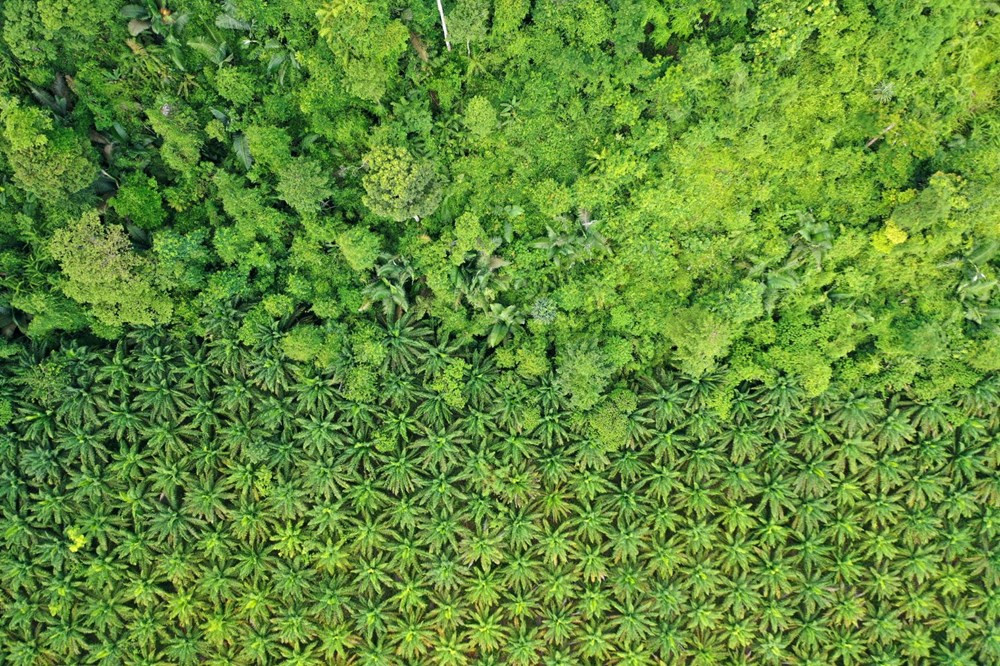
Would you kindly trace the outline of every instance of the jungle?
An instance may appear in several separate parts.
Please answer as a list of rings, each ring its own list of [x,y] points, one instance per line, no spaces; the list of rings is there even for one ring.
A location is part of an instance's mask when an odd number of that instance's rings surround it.
[[[990,666],[1000,658],[1000,3],[974,0],[0,0],[0,665],[207,666],[644,666]]]

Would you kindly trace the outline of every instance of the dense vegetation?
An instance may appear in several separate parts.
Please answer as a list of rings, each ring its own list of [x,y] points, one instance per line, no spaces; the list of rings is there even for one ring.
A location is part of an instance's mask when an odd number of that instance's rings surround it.
[[[268,0],[0,0],[0,664],[495,664],[987,664],[1000,662],[1000,287],[1000,5],[979,0]]]
[[[818,396],[835,376],[869,391],[912,389],[930,397],[968,386],[1000,366],[995,258],[999,240],[996,6],[978,1],[761,3],[546,2],[467,0],[446,3],[453,49],[446,50],[434,2],[395,6],[385,0],[185,2],[175,6],[45,0],[5,0],[1,24],[0,171],[4,180],[0,269],[7,321],[32,338],[88,330],[113,339],[127,326],[162,323],[203,333],[202,312],[224,300],[251,305],[241,339],[252,345],[255,324],[281,321],[290,357],[326,362],[382,303],[426,315],[456,336],[511,345],[526,373],[540,373],[552,351],[571,374],[609,374],[672,363],[694,376],[727,362],[732,383],[789,376]]]
[[[711,404],[722,377],[713,373],[693,381],[665,371],[625,381],[603,408],[583,416],[560,391],[556,375],[523,383],[482,352],[406,318],[369,332],[361,346],[379,344],[384,356],[380,381],[353,386],[342,368],[326,372],[284,358],[279,330],[261,331],[255,349],[232,344],[234,315],[214,319],[210,343],[155,333],[134,335],[108,349],[66,344],[57,351],[24,350],[5,390],[18,414],[15,428],[0,441],[4,600],[0,639],[10,664],[565,664],[991,664],[1000,657],[1000,379],[959,392],[952,403],[900,394],[886,400],[844,393],[809,399],[790,382],[738,387],[724,414]],[[451,384],[447,370],[456,361],[465,366],[465,381]]]

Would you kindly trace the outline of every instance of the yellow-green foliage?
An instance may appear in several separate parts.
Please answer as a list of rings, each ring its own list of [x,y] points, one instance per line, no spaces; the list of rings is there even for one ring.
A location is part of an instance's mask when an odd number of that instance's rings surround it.
[[[432,164],[428,161],[415,158],[405,148],[391,147],[376,147],[364,157],[363,166],[366,172],[364,177],[365,203],[375,214],[399,222],[432,214],[442,199],[441,181]]]
[[[356,271],[367,271],[374,267],[380,252],[380,237],[368,230],[360,227],[353,227],[337,235],[337,244],[346,262]]]
[[[1000,508],[1000,8],[983,0],[443,0],[224,0],[0,0],[0,664],[560,666],[714,665],[971,666],[1000,664],[997,527]]]
[[[29,107],[13,99],[0,97],[0,121],[2,125],[2,141],[0,147],[4,153],[16,184],[45,202],[58,203],[60,199],[70,197],[92,184],[98,174],[92,156],[93,152],[79,135],[64,128],[56,128],[51,119],[38,109]]]
[[[66,279],[60,287],[67,295],[81,303],[88,305],[96,318],[105,325],[115,327],[125,324],[150,325],[168,320],[173,307],[166,295],[156,289],[151,279],[152,269],[148,260],[133,251],[123,229],[104,225],[96,213],[87,213],[76,222],[54,234],[49,249],[54,259],[58,261]]]
[[[875,6],[858,2],[638,3],[465,0],[444,3],[452,50],[448,51],[436,5],[396,7],[384,0],[335,0],[315,7],[296,0],[172,6],[8,0],[0,27],[0,195],[4,209],[35,221],[32,234],[3,230],[1,284],[22,325],[37,335],[85,327],[84,314],[51,294],[52,260],[44,250],[53,233],[92,208],[130,226],[137,253],[151,252],[185,322],[219,300],[266,304],[254,318],[317,317],[319,327],[411,312],[430,313],[450,332],[522,349],[516,363],[525,376],[545,375],[548,360],[565,359],[559,386],[595,405],[613,372],[666,361],[694,376],[725,368],[730,382],[793,376],[814,396],[844,376],[875,390],[919,385],[944,395],[962,377],[983,375],[1000,330],[996,267],[1000,228],[997,133],[998,24],[988,3],[965,1]],[[119,50],[101,50],[93,35],[118,35]],[[604,357],[595,367],[578,355],[585,347]]]

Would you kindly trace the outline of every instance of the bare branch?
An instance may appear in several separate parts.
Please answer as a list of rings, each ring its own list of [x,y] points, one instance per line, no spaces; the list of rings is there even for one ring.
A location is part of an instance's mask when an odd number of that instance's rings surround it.
[[[881,139],[890,131],[896,127],[896,123],[892,123],[885,128],[876,136],[867,142],[866,148],[871,148],[877,141]]]

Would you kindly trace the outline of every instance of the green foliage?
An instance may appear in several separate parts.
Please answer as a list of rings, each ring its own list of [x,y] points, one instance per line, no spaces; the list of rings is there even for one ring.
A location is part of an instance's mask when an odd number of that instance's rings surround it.
[[[55,233],[50,244],[51,255],[59,262],[66,279],[61,288],[67,295],[81,303],[89,305],[91,311],[100,323],[113,328],[129,323],[149,325],[166,321],[171,317],[172,306],[166,295],[158,291],[152,281],[152,269],[148,260],[133,251],[126,235],[121,229],[103,225],[96,213],[87,213],[77,221]]]
[[[158,190],[158,184],[155,179],[146,177],[141,173],[129,174],[127,178],[119,187],[113,198],[109,200],[109,204],[117,214],[144,229],[153,230],[160,228],[168,216],[162,205],[162,200]]]
[[[995,4],[967,0],[898,2],[448,0],[440,4],[380,0],[171,2],[6,0],[0,4],[0,664],[282,664],[437,665],[992,664],[1000,662],[997,544],[1000,338],[1000,22]]]
[[[450,35],[456,44],[465,45],[467,54],[471,55],[472,44],[483,41],[488,35],[488,24],[490,17],[490,0],[458,0],[448,14],[447,23]]]
[[[92,40],[105,35],[116,15],[119,4],[113,0],[99,0],[87,3],[78,3],[71,0],[38,0],[37,7],[39,18],[46,31],[50,34],[66,31],[68,39],[83,40]]]
[[[429,383],[429,387],[438,393],[442,398],[445,404],[454,409],[463,409],[466,405],[467,399],[463,393],[466,376],[470,368],[469,364],[461,359],[455,359],[448,362],[433,380]]]
[[[159,150],[163,163],[180,174],[192,174],[199,162],[203,136],[191,109],[182,107],[176,100],[161,98],[156,106],[146,111],[146,115],[152,129],[163,140]]]
[[[5,427],[10,423],[13,417],[13,410],[11,401],[4,398],[0,398],[0,427]]]
[[[320,164],[314,161],[298,158],[290,163],[278,172],[279,179],[276,189],[279,197],[287,203],[299,214],[305,216],[314,215],[320,211],[323,200],[328,198],[333,192],[329,187],[329,178]]]
[[[396,64],[406,48],[408,32],[401,22],[390,19],[389,4],[384,0],[333,0],[320,8],[317,13],[320,34],[328,43],[344,73],[344,86],[348,92],[366,101],[379,102],[397,79]]]
[[[455,222],[455,242],[450,254],[452,263],[459,264],[464,262],[467,254],[471,252],[484,253],[491,253],[495,248],[481,226],[480,219],[475,214],[467,212],[458,217]]]
[[[260,303],[271,318],[317,316],[316,326],[343,325],[413,308],[432,313],[450,332],[479,339],[490,348],[511,344],[527,377],[546,372],[539,356],[567,359],[612,337],[623,344],[622,368],[667,362],[697,375],[725,369],[728,383],[793,375],[814,396],[843,378],[869,391],[914,386],[942,395],[992,371],[991,353],[1000,335],[997,243],[997,25],[990,8],[974,2],[931,3],[923,10],[903,5],[748,3],[532,3],[521,0],[464,0],[443,3],[453,49],[447,50],[436,6],[397,7],[380,0],[337,0],[316,8],[288,0],[179,6],[8,0],[0,24],[0,206],[34,224],[0,220],[1,307],[8,305],[34,337],[87,327],[81,310],[53,289],[52,261],[46,249],[55,231],[94,208],[125,226],[185,322],[195,327],[202,308],[230,299]],[[125,39],[123,48],[111,49],[102,34]]]
[[[182,234],[172,230],[164,230],[155,235],[153,243],[153,251],[157,276],[173,290],[180,290],[196,294],[206,282],[206,267],[212,260],[212,255],[207,246],[208,234],[203,230],[197,230]]]
[[[53,40],[47,39],[42,30],[42,22],[39,13],[39,3],[35,0],[12,0],[4,3],[2,10],[3,20],[0,29],[5,45],[13,57],[25,67],[24,75],[30,80],[38,84],[45,83],[50,74],[46,66],[56,58],[57,43]]]
[[[497,128],[498,119],[496,111],[488,99],[480,96],[475,96],[466,105],[464,121],[472,135],[477,139],[484,139],[492,135]]]
[[[282,341],[284,353],[290,358],[297,361],[304,362],[313,360],[320,355],[324,340],[322,330],[317,326],[301,325],[292,329]]]
[[[251,103],[255,96],[255,80],[249,72],[235,67],[223,67],[218,70],[215,77],[215,85],[220,94],[224,99],[237,105],[245,105]]]
[[[666,324],[666,338],[676,347],[675,356],[681,369],[687,374],[698,377],[715,368],[718,360],[726,353],[734,336],[731,324],[718,314],[702,307],[691,307],[674,313],[673,317]]]
[[[380,254],[381,241],[378,235],[365,228],[359,227],[352,227],[338,234],[336,242],[345,260],[353,270],[361,272],[371,270],[375,265]]]
[[[495,34],[504,35],[516,31],[527,16],[531,5],[530,0],[495,0],[493,10],[493,30]]]
[[[558,360],[558,385],[560,392],[568,397],[572,407],[585,412],[599,402],[615,370],[607,355],[593,345],[577,345],[567,349]]]
[[[583,419],[547,376],[527,383],[495,367],[478,347],[433,334],[419,318],[362,327],[347,342],[351,357],[312,358],[329,332],[308,323],[260,336],[250,348],[223,333],[249,313],[222,311],[211,340],[146,332],[116,344],[29,350],[0,360],[0,455],[3,599],[0,643],[6,656],[40,654],[55,664],[126,643],[148,654],[185,655],[180,663],[210,662],[223,650],[236,663],[257,663],[312,648],[313,663],[357,661],[379,653],[385,662],[443,654],[468,663],[704,663],[706,643],[716,663],[770,664],[796,655],[821,664],[885,663],[962,654],[966,663],[991,663],[997,657],[996,550],[998,393],[995,378],[929,402],[906,392],[885,398],[847,391],[809,400],[792,380],[720,388],[718,374],[692,381],[668,371],[624,377]],[[726,414],[716,408],[718,390],[728,392]]]
[[[378,147],[371,150],[365,157],[362,164],[365,169],[364,186],[366,194],[364,198],[365,205],[378,216],[401,222],[411,218],[417,220],[432,214],[440,204],[443,194],[442,181],[431,161],[416,159],[405,148],[391,147]]]
[[[2,125],[2,148],[13,175],[15,183],[31,194],[46,202],[56,202],[69,197],[90,186],[97,176],[97,168],[90,155],[91,151],[82,138],[69,129],[55,127],[53,121],[40,109],[28,107],[10,98],[0,98],[0,121]]]

